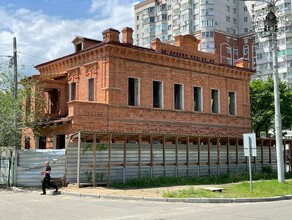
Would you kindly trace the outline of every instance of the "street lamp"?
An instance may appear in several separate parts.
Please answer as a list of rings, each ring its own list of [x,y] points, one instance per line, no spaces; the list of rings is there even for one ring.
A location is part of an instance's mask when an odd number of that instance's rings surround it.
[[[280,36],[285,30],[285,18],[283,13],[277,9],[275,5],[278,0],[275,0],[267,2],[267,7],[260,10],[255,17],[254,24],[255,30],[259,35],[261,37],[266,38],[268,37],[271,43],[273,60],[273,69],[274,91],[275,115],[275,136],[276,142],[277,164],[278,182],[282,183],[285,181],[284,170],[283,149],[282,132],[282,128],[280,108],[279,88],[278,65],[278,56],[277,52],[278,48],[277,43],[277,36]]]

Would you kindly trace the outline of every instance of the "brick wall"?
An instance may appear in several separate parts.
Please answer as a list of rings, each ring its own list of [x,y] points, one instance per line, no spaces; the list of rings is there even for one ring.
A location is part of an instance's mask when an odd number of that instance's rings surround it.
[[[250,132],[250,115],[249,82],[252,71],[245,69],[218,64],[207,60],[197,60],[195,56],[200,56],[200,52],[196,51],[192,52],[184,44],[178,49],[178,53],[171,54],[143,48],[112,41],[98,45],[93,48],[37,66],[42,75],[55,76],[66,70],[68,84],[77,82],[77,100],[68,102],[68,117],[70,121],[64,125],[58,125],[54,130],[44,131],[51,135],[56,134],[68,134],[83,130],[109,131],[143,133],[159,133],[219,135],[241,135],[246,132]],[[128,106],[128,77],[138,78],[140,83],[140,106]],[[163,82],[163,108],[159,109],[153,107],[152,93],[153,80]],[[184,104],[183,110],[174,110],[174,84],[183,84]],[[197,112],[193,111],[193,86],[202,87],[203,112]],[[216,114],[211,112],[211,89],[218,89],[220,98],[220,112]],[[236,92],[236,115],[228,115],[228,92]],[[94,101],[87,102],[87,80],[94,77],[95,86],[94,93]],[[169,48],[160,42],[160,48]],[[187,55],[181,56],[184,52],[183,47]],[[175,52],[175,46],[170,49]]]

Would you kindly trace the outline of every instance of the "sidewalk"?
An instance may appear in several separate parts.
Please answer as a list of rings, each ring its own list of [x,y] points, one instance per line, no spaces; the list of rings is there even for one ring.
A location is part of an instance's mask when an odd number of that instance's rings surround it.
[[[174,202],[197,203],[241,203],[264,202],[269,202],[285,200],[292,200],[292,195],[281,196],[265,198],[181,198],[165,198],[162,196],[164,191],[176,191],[180,189],[192,187],[197,188],[207,188],[214,187],[214,185],[202,185],[162,187],[156,188],[134,189],[121,189],[106,187],[89,187],[79,188],[74,185],[70,185],[67,187],[63,187],[56,193],[52,190],[48,189],[47,192],[48,195],[63,195],[79,197],[87,197],[101,199],[107,199],[132,200],[141,201],[166,202]],[[40,193],[42,189],[34,187],[32,188],[18,187],[13,187],[9,189],[15,192],[31,192]],[[222,185],[216,185],[216,187],[225,187]]]
[[[110,199],[133,200],[139,200],[159,202],[174,202],[197,203],[240,203],[263,202],[268,202],[284,200],[292,200],[292,195],[274,197],[266,198],[181,198],[183,199],[175,198],[163,198],[162,194],[165,191],[175,191],[179,189],[192,187],[199,188],[208,188],[214,186],[206,185],[195,185],[193,186],[184,186],[162,187],[158,188],[136,189],[131,189],[123,190],[114,188],[104,187],[89,187],[79,188],[76,186],[72,186],[64,187],[59,190],[62,195],[67,195],[81,197],[87,197],[105,199]],[[215,187],[223,187],[218,185]]]

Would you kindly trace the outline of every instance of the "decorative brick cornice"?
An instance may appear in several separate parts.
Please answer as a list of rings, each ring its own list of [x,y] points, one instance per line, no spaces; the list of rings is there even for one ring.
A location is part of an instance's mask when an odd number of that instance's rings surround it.
[[[110,53],[109,56],[112,57],[123,59],[131,60],[140,62],[149,63],[168,67],[173,68],[185,69],[186,71],[190,71],[204,73],[213,75],[217,76],[221,76],[233,78],[244,78],[248,79],[254,72],[249,70],[239,68],[232,66],[222,65],[205,62],[173,56],[166,54],[146,51],[138,50],[134,48],[122,47],[115,45],[108,45],[110,49]]]
[[[68,69],[74,68],[78,66],[83,66],[89,63],[96,63],[101,59],[113,57],[123,59],[132,60],[136,62],[151,63],[149,64],[164,66],[171,68],[177,68],[195,72],[206,73],[217,76],[221,76],[235,78],[243,78],[248,80],[253,73],[253,71],[232,66],[216,64],[211,61],[209,62],[197,59],[195,56],[185,56],[181,53],[170,54],[166,52],[159,52],[133,47],[129,47],[122,44],[105,44],[101,46],[81,53],[71,55],[39,67],[38,70],[45,75],[53,75],[57,76],[66,73]],[[212,56],[213,55],[209,55],[211,60]],[[93,71],[92,69],[87,71]]]
[[[78,67],[73,69],[68,70],[68,81],[77,81],[79,80],[80,72],[80,68]]]

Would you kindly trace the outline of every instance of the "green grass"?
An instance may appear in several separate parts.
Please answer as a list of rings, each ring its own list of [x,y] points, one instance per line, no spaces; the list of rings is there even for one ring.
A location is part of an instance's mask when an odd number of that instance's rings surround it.
[[[112,186],[120,189],[139,188],[163,187],[183,185],[203,185],[218,184],[235,183],[249,180],[249,173],[231,173],[229,174],[223,174],[218,176],[196,177],[198,176],[192,177],[161,177],[155,178],[145,177],[138,179],[129,181],[125,184],[121,183],[113,183]],[[253,180],[266,180],[277,179],[277,175],[275,172],[269,173],[263,172],[265,173],[259,173],[253,174]],[[292,174],[286,174],[286,179],[292,178]]]
[[[287,195],[292,195],[292,181],[287,181],[284,183],[280,183],[276,180],[264,180],[253,182],[253,193],[250,192],[250,183],[246,181],[237,184],[227,185],[223,188],[227,189],[222,192],[214,192],[204,189],[195,189],[191,187],[187,189],[183,189],[176,191],[166,191],[163,195],[163,197],[174,198],[260,198],[280,196]]]
[[[125,184],[119,183],[115,183],[111,186],[121,189],[133,189],[157,187],[182,186],[192,185],[213,185],[215,186],[219,184],[226,189],[221,192],[214,192],[204,189],[201,187],[192,187],[186,188],[176,191],[166,191],[162,196],[172,198],[255,198],[270,197],[288,195],[292,195],[292,173],[286,173],[285,178],[286,179],[285,183],[279,183],[277,180],[277,173],[268,168],[262,170],[266,172],[253,174],[253,193],[250,192],[249,175],[248,173],[237,173],[223,174],[218,176],[198,177],[165,177],[151,178],[147,176],[139,179],[129,181]],[[233,183],[235,184],[228,184]]]

